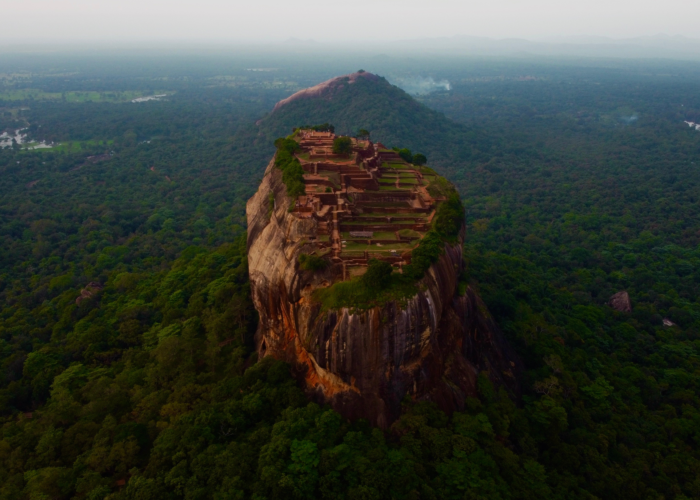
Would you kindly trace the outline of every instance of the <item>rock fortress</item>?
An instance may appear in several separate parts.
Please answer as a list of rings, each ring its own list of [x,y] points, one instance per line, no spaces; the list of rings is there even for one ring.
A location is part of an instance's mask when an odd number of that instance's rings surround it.
[[[364,418],[384,429],[400,416],[403,398],[432,401],[447,412],[463,408],[467,398],[477,394],[477,380],[482,374],[517,398],[520,362],[502,335],[476,291],[463,280],[465,223],[458,213],[452,237],[440,239],[435,230],[456,193],[451,184],[430,168],[411,164],[398,153],[366,137],[344,139],[346,153],[334,152],[335,133],[307,128],[296,128],[291,136],[280,140],[275,157],[270,161],[256,194],[247,202],[249,271],[252,298],[260,319],[255,339],[258,357],[271,356],[288,362],[312,399],[331,406],[347,418]],[[342,297],[342,285],[355,286],[375,259],[390,263],[397,277],[405,277],[401,297],[387,293],[379,300],[358,305],[349,300],[324,303],[323,294]],[[338,79],[334,79],[294,98],[303,99],[329,90]],[[428,262],[417,254],[424,244],[438,250]],[[314,259],[315,266],[305,266],[306,259]],[[279,149],[285,140],[290,149]],[[420,259],[421,272],[414,272]]]

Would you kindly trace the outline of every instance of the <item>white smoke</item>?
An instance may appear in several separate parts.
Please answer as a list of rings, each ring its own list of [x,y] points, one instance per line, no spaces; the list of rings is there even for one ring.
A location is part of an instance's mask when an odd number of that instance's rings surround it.
[[[393,77],[389,79],[391,83],[399,87],[410,94],[417,95],[425,95],[437,91],[447,91],[451,90],[451,85],[449,81],[445,80],[441,80],[437,81],[431,77]]]

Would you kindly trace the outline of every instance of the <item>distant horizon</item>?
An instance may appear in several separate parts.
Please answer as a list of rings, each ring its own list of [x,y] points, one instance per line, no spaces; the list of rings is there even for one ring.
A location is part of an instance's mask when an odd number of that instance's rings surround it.
[[[400,41],[405,39],[468,36],[493,38],[499,40],[514,38],[536,41],[549,37],[603,37],[622,39],[655,36],[661,33],[692,38],[698,36],[697,21],[700,16],[700,3],[681,0],[590,0],[586,2],[563,2],[559,0],[478,0],[466,3],[455,0],[434,0],[430,3],[419,0],[356,0],[348,4],[315,0],[301,0],[293,3],[276,0],[259,0],[255,2],[227,2],[223,0],[201,0],[197,3],[185,0],[123,0],[119,2],[78,0],[24,0],[3,5],[0,21],[1,44],[8,40],[60,42],[115,42],[172,40],[183,41],[205,40],[210,42],[269,43],[295,38],[305,40],[310,38],[325,43],[333,42],[352,43]]]
[[[263,40],[224,40],[202,39],[119,40],[97,39],[89,41],[80,40],[0,39],[0,55],[101,54],[141,55],[145,56],[157,54],[223,55],[270,56],[285,54],[299,56],[316,54],[370,57],[386,56],[407,57],[542,57],[636,59],[671,59],[700,61],[700,38],[659,33],[655,35],[616,38],[592,35],[532,37],[491,37],[464,35],[452,36],[419,37],[355,42],[291,37]]]
[[[540,43],[569,43],[586,45],[605,42],[648,41],[670,40],[700,43],[700,34],[694,36],[658,32],[632,36],[615,36],[588,34],[565,35],[519,36],[514,35],[498,36],[463,34],[432,36],[384,38],[356,40],[350,39],[330,39],[292,36],[263,38],[204,38],[200,37],[182,38],[133,38],[127,39],[100,37],[92,38],[28,37],[0,37],[0,45],[28,45],[41,46],[47,44],[57,44],[59,47],[92,44],[119,46],[142,45],[171,45],[186,44],[209,45],[249,45],[260,46],[290,43],[344,46],[351,44],[358,46],[371,45],[377,43],[394,44],[412,42],[443,40],[460,41],[465,40],[502,41],[516,40]]]

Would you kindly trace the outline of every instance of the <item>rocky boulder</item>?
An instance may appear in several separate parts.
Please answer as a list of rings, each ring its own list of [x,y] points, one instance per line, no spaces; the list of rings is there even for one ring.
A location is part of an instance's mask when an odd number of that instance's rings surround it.
[[[620,291],[612,296],[609,300],[608,305],[614,309],[620,312],[630,313],[632,310],[631,301],[628,292],[624,291]]]

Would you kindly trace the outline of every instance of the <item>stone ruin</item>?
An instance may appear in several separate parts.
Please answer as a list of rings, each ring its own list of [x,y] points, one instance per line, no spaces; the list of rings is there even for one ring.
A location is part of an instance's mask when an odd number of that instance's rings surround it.
[[[430,228],[438,205],[444,198],[432,196],[427,188],[439,177],[431,170],[420,168],[406,162],[395,152],[378,143],[352,138],[352,152],[348,155],[333,154],[334,133],[301,129],[296,131],[294,138],[302,146],[296,155],[303,169],[306,194],[297,198],[292,213],[299,218],[314,218],[317,222],[317,233],[314,241],[319,256],[330,254],[333,262],[343,264],[343,280],[363,273],[370,258],[386,261],[399,269],[410,262],[412,251]]]

